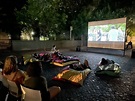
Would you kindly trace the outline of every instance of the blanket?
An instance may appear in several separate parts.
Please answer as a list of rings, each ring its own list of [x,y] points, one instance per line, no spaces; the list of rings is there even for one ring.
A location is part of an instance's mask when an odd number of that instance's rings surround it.
[[[71,69],[66,69],[61,72],[57,74],[58,75],[54,77],[53,80],[57,80],[68,81],[72,83],[73,84],[81,85],[82,86],[85,79],[91,71],[90,69],[87,69],[80,71],[75,70]]]

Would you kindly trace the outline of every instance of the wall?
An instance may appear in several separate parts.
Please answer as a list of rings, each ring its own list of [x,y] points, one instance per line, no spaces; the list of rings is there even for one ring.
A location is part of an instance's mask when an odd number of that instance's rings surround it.
[[[11,41],[9,35],[8,37],[9,33],[1,32],[0,33],[0,49],[7,49],[11,47]]]
[[[41,49],[50,50],[54,44],[56,45],[58,49],[65,49],[63,48],[70,49],[75,49],[77,45],[81,46],[81,40],[70,40],[56,41],[36,41],[38,40],[34,41],[25,41],[17,40],[13,40],[12,43],[12,50],[18,51],[21,50],[37,50]]]

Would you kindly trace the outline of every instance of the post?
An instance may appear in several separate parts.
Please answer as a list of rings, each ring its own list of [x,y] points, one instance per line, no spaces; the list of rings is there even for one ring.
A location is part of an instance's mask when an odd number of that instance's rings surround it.
[[[70,26],[70,41],[72,38],[72,32],[73,28],[74,27]]]

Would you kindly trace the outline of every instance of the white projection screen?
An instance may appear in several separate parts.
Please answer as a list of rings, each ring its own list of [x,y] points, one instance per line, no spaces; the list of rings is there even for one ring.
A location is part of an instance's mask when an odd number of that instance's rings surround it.
[[[114,49],[124,49],[126,32],[126,18],[119,18],[117,19],[106,20],[100,21],[88,22],[88,40],[87,47],[105,48]]]

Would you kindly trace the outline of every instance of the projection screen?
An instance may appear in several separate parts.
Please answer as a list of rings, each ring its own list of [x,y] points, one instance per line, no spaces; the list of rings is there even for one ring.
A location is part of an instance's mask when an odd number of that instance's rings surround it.
[[[116,19],[106,20],[100,21],[88,22],[88,40],[87,47],[93,47],[102,48],[117,49],[124,49],[126,32],[126,18],[120,18]]]

